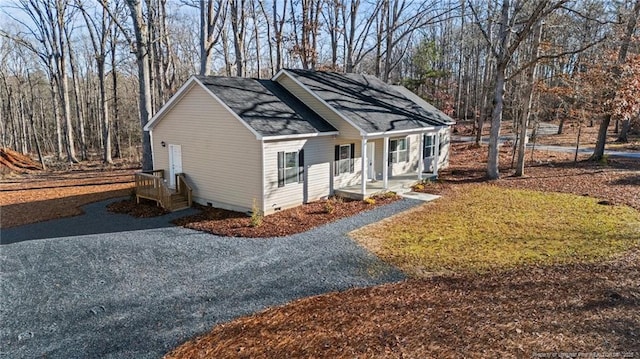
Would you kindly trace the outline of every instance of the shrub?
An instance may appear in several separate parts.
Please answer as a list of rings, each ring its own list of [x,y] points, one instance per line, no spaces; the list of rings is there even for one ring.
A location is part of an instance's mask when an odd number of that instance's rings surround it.
[[[328,214],[330,214],[334,213],[335,209],[335,207],[333,203],[333,200],[329,199],[330,200],[325,201],[324,206],[324,212]]]
[[[252,208],[250,220],[250,226],[253,227],[258,227],[262,225],[264,216],[261,210],[258,208],[256,199],[254,197]]]
[[[397,193],[393,191],[388,191],[383,194],[384,198],[393,198],[397,197]]]
[[[303,212],[302,208],[298,207],[294,208],[291,211],[290,217],[293,219],[300,221],[304,220],[305,217]]]
[[[369,205],[372,205],[376,203],[375,199],[370,197],[365,199],[364,198],[364,202]]]
[[[416,191],[420,191],[424,190],[425,187],[423,183],[418,183],[413,186],[413,190]]]

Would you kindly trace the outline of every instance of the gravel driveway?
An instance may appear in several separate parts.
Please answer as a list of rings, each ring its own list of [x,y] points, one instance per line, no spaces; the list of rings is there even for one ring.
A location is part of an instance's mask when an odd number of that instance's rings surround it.
[[[0,246],[0,357],[13,358],[158,358],[178,344],[223,322],[301,297],[400,280],[404,278],[401,272],[385,264],[347,238],[348,232],[424,202],[405,199],[298,235],[271,239],[244,239],[220,237],[167,225],[167,218],[131,221],[128,216],[112,214],[102,210],[108,201],[87,206],[83,216],[20,227],[3,231],[16,237],[22,232],[41,239],[17,242]],[[68,227],[72,223],[85,229],[86,234],[49,238],[39,231],[61,234],[75,231]],[[126,228],[134,225],[156,227],[151,229]],[[106,232],[98,223],[107,223],[112,230]]]

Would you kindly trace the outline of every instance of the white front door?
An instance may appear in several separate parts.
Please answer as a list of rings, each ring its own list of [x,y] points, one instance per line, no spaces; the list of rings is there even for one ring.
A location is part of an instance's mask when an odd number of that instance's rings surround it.
[[[367,142],[367,146],[366,151],[367,151],[366,156],[368,162],[367,169],[367,179],[370,180],[375,180],[376,178],[375,163],[375,143],[373,142]]]
[[[182,164],[181,147],[182,146],[178,145],[168,144],[169,154],[169,188],[176,188],[176,180],[175,175],[182,172]]]

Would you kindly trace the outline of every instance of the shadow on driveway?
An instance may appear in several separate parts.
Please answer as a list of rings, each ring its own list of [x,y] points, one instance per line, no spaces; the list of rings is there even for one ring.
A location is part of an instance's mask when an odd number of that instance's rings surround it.
[[[180,211],[157,217],[145,218],[136,218],[126,214],[118,214],[107,211],[106,206],[110,203],[124,199],[118,198],[93,203],[83,206],[84,214],[76,216],[52,220],[3,229],[0,235],[0,245],[15,243],[30,240],[108,233],[148,229],[172,227],[171,220],[197,213],[195,209]]]

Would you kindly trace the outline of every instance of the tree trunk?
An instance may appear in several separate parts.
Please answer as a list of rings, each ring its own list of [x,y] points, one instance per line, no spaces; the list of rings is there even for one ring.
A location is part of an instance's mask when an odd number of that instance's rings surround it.
[[[506,79],[506,69],[511,56],[508,52],[507,46],[509,46],[511,29],[509,27],[509,10],[510,4],[509,0],[503,0],[499,33],[500,35],[500,43],[499,52],[497,58],[495,85],[489,144],[489,153],[487,167],[487,177],[492,180],[499,178],[499,137],[503,110]]]
[[[626,119],[622,121],[621,129],[617,139],[616,142],[627,143],[628,141],[628,134],[630,127],[630,119]]]
[[[625,34],[620,47],[617,60],[616,65],[621,66],[626,60],[627,52],[630,45],[632,36],[635,30],[638,16],[640,16],[640,0],[636,0],[633,11],[630,15],[627,25]],[[592,161],[598,161],[602,159],[604,155],[607,133],[607,132],[612,116],[610,111],[602,121],[600,125],[594,152],[590,158]],[[614,71],[614,81],[617,81],[620,77],[620,73],[619,70]],[[611,95],[611,99],[615,98],[615,92]]]
[[[112,31],[111,44],[111,69],[112,67],[111,75],[112,79],[113,113],[113,119],[114,129],[113,133],[114,137],[114,158],[122,158],[121,144],[119,111],[118,88],[116,60],[116,54],[117,36],[115,27]]]
[[[537,75],[537,64],[535,62],[527,72],[527,84],[528,88],[527,105],[525,112],[522,117],[522,121],[520,131],[520,142],[518,145],[518,156],[515,174],[515,176],[519,177],[524,175],[526,143],[526,131],[531,121],[534,98],[535,83]],[[537,29],[537,33],[533,42],[532,60],[536,60],[539,55],[539,45],[542,39],[542,24],[540,24]]]
[[[504,102],[504,98],[506,75],[506,64],[499,63],[496,72],[496,80],[491,121],[489,144],[489,153],[487,167],[487,178],[492,179],[499,179],[499,138],[502,116]]]
[[[79,81],[77,73],[76,64],[74,56],[72,51],[72,47],[70,41],[69,33],[68,29],[65,29],[65,35],[67,39],[67,44],[69,48],[69,58],[70,68],[72,73],[73,91],[75,103],[75,111],[80,131],[80,140],[81,160],[87,160],[88,158],[86,139],[85,128],[85,119],[83,115],[82,107],[80,98]]]
[[[236,76],[241,77],[245,77],[244,60],[244,51],[245,53],[244,44],[245,20],[245,0],[230,0],[231,12],[231,23],[233,32],[234,48],[235,54]]]
[[[150,75],[148,47],[147,41],[148,37],[147,30],[147,26],[144,21],[144,16],[140,0],[127,0],[127,4],[129,8],[134,30],[136,41],[136,55],[138,68],[139,86],[139,108],[140,122],[142,134],[142,170],[149,171],[153,169],[151,153],[151,146],[149,133],[143,129],[148,122],[151,114],[151,79]]]

